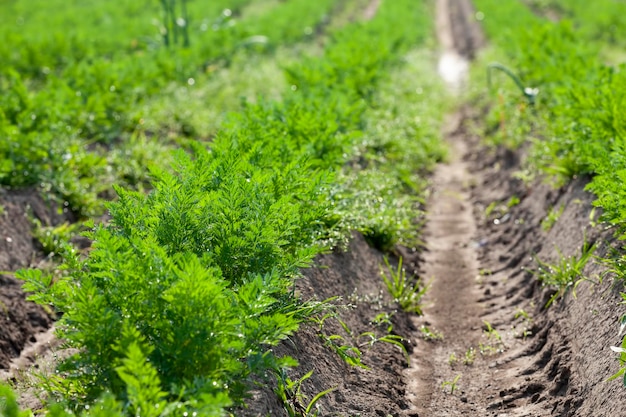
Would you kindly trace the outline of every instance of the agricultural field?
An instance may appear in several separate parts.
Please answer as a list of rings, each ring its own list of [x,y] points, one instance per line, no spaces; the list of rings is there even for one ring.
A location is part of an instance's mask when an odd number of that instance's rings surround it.
[[[626,139],[625,50],[626,4],[614,1],[548,0],[140,0],[135,2],[11,0],[0,3],[0,295],[0,417],[48,416],[589,416],[622,415],[626,409],[626,254],[623,243],[626,232]]]

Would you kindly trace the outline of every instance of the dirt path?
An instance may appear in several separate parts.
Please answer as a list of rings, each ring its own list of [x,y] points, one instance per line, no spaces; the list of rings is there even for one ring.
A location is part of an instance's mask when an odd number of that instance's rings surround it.
[[[544,415],[545,410],[530,403],[523,405],[514,402],[522,397],[530,397],[536,391],[520,388],[519,396],[515,389],[531,379],[519,369],[527,369],[532,359],[523,353],[528,347],[525,340],[519,340],[520,332],[526,335],[530,331],[505,332],[516,327],[515,307],[508,296],[499,297],[498,285],[507,295],[511,289],[500,285],[506,278],[507,268],[498,266],[503,275],[493,274],[487,266],[489,259],[480,256],[479,248],[493,236],[487,235],[480,239],[478,219],[481,210],[476,210],[476,194],[473,189],[480,180],[476,171],[476,160],[471,157],[476,151],[477,143],[470,140],[463,126],[468,112],[460,111],[449,118],[444,134],[450,145],[450,155],[448,161],[437,168],[432,179],[432,191],[428,203],[428,214],[424,234],[427,247],[421,274],[432,281],[424,317],[416,321],[416,326],[426,326],[432,331],[442,333],[443,341],[419,344],[414,353],[411,367],[406,372],[408,397],[417,415],[444,416],[492,415],[501,416]],[[457,92],[463,88],[470,60],[482,39],[473,19],[473,11],[469,1],[439,0],[437,4],[437,26],[442,52],[439,68],[441,74],[452,90]]]
[[[475,249],[471,243],[477,231],[470,201],[469,186],[472,178],[461,156],[466,153],[465,144],[454,130],[449,135],[452,147],[448,163],[437,168],[432,179],[432,192],[428,206],[428,220],[423,234],[429,250],[424,254],[423,276],[432,282],[426,302],[430,305],[425,311],[426,325],[433,331],[442,332],[444,341],[436,344],[421,344],[414,356],[413,364],[407,373],[409,384],[408,391],[414,394],[412,401],[416,406],[419,414],[448,416],[454,408],[442,407],[446,396],[440,387],[443,381],[455,379],[454,371],[449,364],[450,355],[454,354],[458,357],[471,348],[478,345],[481,334],[481,320],[482,307],[479,302],[480,296],[475,285],[478,269]],[[451,122],[449,126],[457,127],[459,122],[458,118]]]
[[[424,316],[414,319],[414,325],[443,334],[443,339],[417,343],[411,358],[411,365],[404,373],[411,416],[489,416],[514,417],[623,415],[625,401],[620,384],[605,380],[618,368],[609,348],[614,342],[616,324],[624,309],[618,302],[624,286],[597,279],[603,268],[591,262],[584,274],[598,283],[582,285],[576,300],[569,293],[547,310],[546,303],[555,292],[552,288],[543,288],[530,270],[536,269],[536,258],[553,262],[578,253],[583,241],[596,242],[606,254],[613,240],[610,231],[595,226],[590,220],[592,195],[584,191],[585,179],[576,180],[561,188],[554,188],[539,179],[529,184],[513,177],[513,173],[521,169],[523,150],[485,149],[467,127],[467,122],[484,117],[478,110],[464,107],[450,118],[445,135],[450,145],[450,158],[434,172],[424,235],[427,249],[421,267],[422,277],[432,280]],[[438,0],[437,5],[437,27],[443,51],[439,70],[453,91],[462,90],[468,63],[482,39],[475,26],[470,0]],[[556,226],[548,230],[541,223],[554,206],[565,209]],[[486,209],[495,203],[495,210]]]

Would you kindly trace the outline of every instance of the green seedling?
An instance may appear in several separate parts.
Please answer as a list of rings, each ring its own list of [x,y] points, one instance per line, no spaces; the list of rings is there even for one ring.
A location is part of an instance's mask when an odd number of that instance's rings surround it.
[[[506,205],[509,209],[518,205],[519,205],[520,201],[521,201],[519,197],[515,196],[513,196],[507,201]]]
[[[597,207],[593,207],[590,212],[589,215],[589,222],[591,226],[595,228],[598,224],[597,217],[598,213],[597,211]]]
[[[34,227],[32,232],[34,237],[41,243],[44,253],[52,257],[59,255],[61,256],[69,251],[73,250],[70,241],[71,238],[76,235],[81,226],[78,222],[73,224],[66,222],[56,226],[43,226],[41,222],[37,218],[32,218],[31,221]]]
[[[474,348],[473,347],[469,347],[464,354],[463,360],[463,364],[469,366],[473,365],[474,362],[476,357],[476,352]]]
[[[504,348],[501,336],[497,330],[487,321],[482,321],[485,327],[484,332],[487,338],[491,343],[487,343],[479,342],[479,350],[482,355],[489,355],[502,352]]]
[[[522,332],[522,338],[525,339],[529,336],[532,335],[532,332],[529,328],[532,323],[532,319],[530,316],[528,312],[527,312],[523,309],[518,309],[514,315],[514,319],[517,320],[521,319],[522,321],[523,327],[524,325]]]
[[[292,380],[287,376],[285,372],[281,370],[277,379],[278,383],[275,392],[282,403],[285,410],[290,417],[311,417],[319,415],[320,410],[318,408],[314,409],[318,401],[326,395],[338,388],[335,387],[322,391],[317,394],[308,402],[301,390],[303,382],[310,378],[313,374],[313,371],[310,371],[300,378],[296,380]]]
[[[435,341],[436,340],[442,340],[444,335],[440,332],[433,330],[432,330],[428,327],[424,325],[419,326],[419,330],[422,336],[425,340]]]
[[[538,267],[535,271],[532,271],[545,286],[555,287],[557,291],[547,302],[545,307],[547,308],[555,301],[560,298],[571,288],[575,297],[576,293],[576,288],[582,281],[592,281],[583,275],[583,270],[593,255],[597,247],[596,243],[592,244],[585,239],[579,256],[573,255],[569,257],[565,257],[557,247],[560,260],[556,263],[549,263],[541,260],[535,257]]]
[[[523,182],[526,186],[529,186],[534,180],[536,176],[536,172],[535,171],[528,168],[527,168],[516,171],[512,175],[512,177],[518,179]]]
[[[453,352],[449,354],[448,360],[448,364],[451,366],[455,365],[457,363],[458,359],[455,353]]]
[[[485,212],[485,217],[489,218],[493,214],[497,211],[497,216],[502,216],[506,214],[513,207],[520,203],[520,199],[516,196],[512,196],[506,203],[502,203],[496,200],[491,203],[486,207]]]
[[[377,336],[374,332],[368,331],[369,332],[364,332],[359,335],[358,339],[366,338],[370,340],[360,343],[358,347],[370,347],[377,342],[381,342],[388,343],[397,347],[402,351],[408,364],[410,363],[410,358],[407,350],[403,343],[401,343],[405,340],[401,336],[392,334],[387,334],[383,336]]]
[[[446,387],[450,387],[450,394],[454,395],[454,391],[458,388],[457,385],[458,382],[461,377],[460,373],[459,375],[454,376],[456,377],[451,381],[444,381],[441,385],[443,390],[445,391]]]
[[[493,340],[498,342],[502,342],[502,340],[501,336],[497,330],[493,328],[493,327],[489,322],[485,321],[482,322],[485,326],[484,332],[489,340]]]
[[[562,214],[564,210],[565,206],[561,205],[558,209],[551,207],[546,217],[542,220],[541,225],[542,229],[546,232],[550,230],[558,220]]]
[[[515,319],[523,318],[525,320],[530,322],[532,320],[528,312],[527,313],[524,309],[520,309],[518,310],[517,310],[514,316]]]
[[[389,292],[396,302],[399,304],[403,311],[422,314],[422,305],[421,300],[428,288],[428,285],[422,286],[421,280],[417,279],[413,284],[406,276],[406,272],[402,267],[402,259],[400,256],[397,269],[392,268],[386,256],[384,260],[387,271],[380,267],[380,272],[384,282]]]
[[[390,313],[384,312],[376,315],[376,317],[370,322],[373,324],[377,326],[386,326],[386,333],[390,333],[393,329],[393,325],[392,324],[391,319],[394,313]]]
[[[490,217],[494,210],[498,207],[499,203],[498,201],[494,201],[490,203],[485,210],[485,217]]]
[[[338,316],[337,312],[333,310],[324,314],[320,317],[313,317],[309,318],[310,321],[319,325],[318,334],[324,345],[339,356],[347,365],[368,369],[368,368],[362,361],[362,351],[350,341],[355,338],[353,332],[345,322]],[[334,319],[340,326],[346,335],[344,336],[337,334],[329,334],[323,330],[328,319]]]
[[[619,354],[619,358],[620,368],[617,373],[611,376],[608,380],[613,380],[618,378],[623,377],[622,382],[625,388],[626,386],[626,336],[623,336],[624,332],[626,329],[626,315],[623,315],[620,320],[620,325],[618,333],[618,338],[621,338],[621,346],[610,346],[611,350]],[[621,293],[622,298],[626,300],[626,294]]]
[[[405,339],[398,335],[392,334],[393,328],[391,321],[392,314],[386,313],[379,313],[371,323],[379,327],[384,326],[384,333],[382,336],[378,336],[375,332],[370,331],[361,333],[358,337],[357,340],[359,347],[369,346],[370,347],[377,342],[389,343],[399,348],[403,353],[407,361],[407,364],[410,363],[410,358],[407,350],[404,344]],[[366,342],[359,342],[363,338],[370,339]]]

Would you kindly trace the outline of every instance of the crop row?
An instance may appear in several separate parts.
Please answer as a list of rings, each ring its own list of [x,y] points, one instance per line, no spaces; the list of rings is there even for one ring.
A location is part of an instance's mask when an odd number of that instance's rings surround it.
[[[217,64],[225,65],[232,54],[243,48],[266,49],[308,38],[338,3],[333,0],[314,2],[298,0],[278,4],[261,13],[239,19],[236,15],[249,1],[212,1],[209,7],[199,9],[201,2],[190,2],[188,13],[200,21],[189,20],[191,45],[166,47],[159,37],[161,32],[144,23],[161,15],[153,7],[141,8],[136,3],[116,10],[113,5],[96,2],[71,8],[66,5],[30,4],[23,11],[21,3],[9,3],[1,13],[8,22],[2,29],[4,56],[9,57],[0,72],[0,130],[4,140],[0,144],[0,184],[11,187],[40,186],[44,192],[51,192],[66,201],[72,210],[81,214],[93,213],[93,197],[103,191],[102,178],[114,177],[108,183],[117,180],[115,172],[124,170],[122,161],[109,161],[103,151],[95,151],[99,146],[106,149],[143,131],[142,104],[156,96],[174,80],[191,88],[197,78]],[[110,21],[111,31],[97,33],[94,16]],[[48,19],[48,14],[60,16],[57,21]],[[68,26],[75,29],[66,34],[61,31]],[[250,42],[255,34],[257,38],[263,41]]]
[[[408,75],[393,68],[429,58],[417,54],[404,63],[402,59],[412,45],[425,41],[431,29],[427,4],[406,0],[383,1],[377,15],[366,23],[354,23],[334,33],[321,56],[307,58],[286,68],[290,91],[278,102],[264,100],[248,105],[225,124],[210,143],[191,141],[188,149],[176,152],[174,170],[154,169],[150,195],[118,187],[119,200],[110,204],[111,225],[95,225],[89,235],[94,246],[85,260],[66,247],[63,272],[51,275],[36,269],[18,272],[35,301],[51,306],[60,314],[58,333],[76,353],[62,362],[57,373],[43,377],[41,385],[51,397],[50,415],[223,415],[229,407],[242,405],[253,379],[279,384],[284,371],[297,364],[292,358],[275,356],[272,349],[312,316],[330,307],[326,302],[300,300],[294,288],[301,267],[309,266],[316,255],[344,242],[353,230],[361,231],[370,243],[387,250],[397,243],[417,244],[414,229],[423,182],[418,175],[444,154],[437,135],[440,112],[423,104],[425,122],[419,122],[401,106],[414,110],[418,95],[437,87],[425,83],[418,93],[405,87],[407,80],[390,80],[390,74]]]
[[[603,220],[618,227],[619,232],[623,234],[626,223],[626,195],[622,186],[626,165],[626,135],[624,114],[620,110],[626,102],[626,97],[623,93],[626,77],[617,67],[605,64],[602,60],[595,43],[581,44],[581,39],[587,39],[567,20],[556,23],[543,20],[533,15],[520,3],[510,2],[508,11],[488,0],[476,2],[482,9],[495,11],[485,17],[485,27],[495,40],[501,42],[502,48],[507,54],[511,64],[528,86],[540,89],[536,105],[526,111],[526,120],[533,124],[542,126],[540,133],[542,137],[533,143],[533,156],[537,164],[546,172],[566,178],[587,174],[592,176],[588,188],[598,196],[596,204],[603,209]],[[511,30],[501,30],[505,21],[511,26],[511,21],[519,22]],[[514,13],[517,19],[509,20]]]
[[[620,67],[612,64],[621,49],[621,40],[613,33],[623,26],[624,3],[601,0],[593,5],[593,13],[589,13],[589,5],[579,1],[550,0],[543,2],[531,2],[538,10],[556,13],[561,19],[557,22],[540,17],[518,1],[500,2],[493,0],[477,0],[476,5],[484,14],[484,28],[497,46],[499,56],[528,89],[524,95],[510,83],[513,88],[504,88],[505,79],[499,78],[501,105],[495,106],[489,117],[489,130],[497,132],[492,139],[510,146],[518,146],[526,141],[530,142],[530,164],[562,184],[579,175],[588,178],[587,190],[595,194],[594,205],[601,208],[603,222],[614,228],[616,237],[623,239],[626,232],[626,192],[624,188],[626,177],[626,117],[623,110],[626,106],[626,75]],[[622,248],[605,255],[608,259],[601,260],[615,277],[622,281],[626,278],[626,257]],[[596,248],[584,241],[581,260],[583,266]],[[625,375],[626,339],[621,348],[613,348],[622,354],[621,369],[617,375]],[[575,258],[564,258],[567,268],[575,267]],[[569,281],[560,285],[574,285]]]
[[[590,13],[589,3],[582,0],[526,0],[532,7],[536,8],[539,12],[547,14],[559,19],[567,19],[575,22],[577,27],[577,32],[585,39],[604,44],[601,49],[606,50],[607,48],[624,47],[624,38],[620,35],[626,30],[626,23],[623,18],[626,11],[626,6],[623,2],[619,2],[608,0],[599,0],[594,2],[593,13]]]

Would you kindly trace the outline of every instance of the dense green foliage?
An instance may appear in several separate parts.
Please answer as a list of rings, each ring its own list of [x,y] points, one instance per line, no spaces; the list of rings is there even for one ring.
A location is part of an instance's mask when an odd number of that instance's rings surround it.
[[[608,47],[625,46],[625,41],[622,35],[626,29],[626,21],[623,14],[626,13],[626,6],[623,2],[610,0],[600,0],[594,1],[592,5],[588,1],[582,0],[525,0],[532,6],[541,12],[551,14],[558,18],[572,20],[576,27],[582,38],[594,41],[598,41]]]
[[[603,219],[624,231],[626,226],[626,201],[622,182],[626,172],[626,135],[624,114],[621,110],[626,104],[626,96],[623,92],[626,85],[626,77],[619,67],[604,64],[597,52],[597,45],[587,31],[577,30],[579,20],[554,23],[535,16],[520,2],[506,2],[506,7],[499,2],[481,0],[476,3],[485,13],[485,29],[507,54],[510,66],[517,70],[528,85],[539,89],[538,103],[534,109],[528,109],[523,117],[515,119],[521,105],[510,99],[504,118],[517,121],[516,125],[531,124],[543,126],[537,133],[542,137],[534,141],[532,150],[534,162],[546,172],[568,178],[583,174],[593,175],[588,188],[598,196],[596,204],[604,209]],[[612,1],[613,7],[607,4],[604,10],[614,14],[619,12],[620,4]],[[580,11],[573,15],[585,21],[588,16]]]
[[[118,171],[124,171],[124,158],[105,154],[110,147],[144,131],[141,105],[161,94],[163,88],[174,82],[192,88],[196,79],[217,65],[228,65],[229,58],[241,49],[268,50],[276,45],[293,43],[310,35],[323,23],[336,0],[315,1],[295,0],[278,4],[261,15],[235,17],[250,0],[223,0],[209,2],[187,2],[190,22],[180,20],[179,24],[190,25],[191,46],[168,48],[160,39],[165,29],[161,22],[161,10],[156,1],[144,1],[125,5],[97,2],[67,4],[59,2],[12,2],[1,5],[0,53],[7,59],[0,71],[0,133],[4,139],[0,144],[0,184],[15,187],[39,185],[45,191],[50,191],[66,201],[72,210],[85,215],[94,210],[94,197],[122,179],[131,185],[144,178],[117,176]],[[183,128],[179,135],[192,133]],[[250,42],[255,36],[263,42]],[[162,151],[153,157],[161,157]]]
[[[50,406],[50,415],[223,415],[226,407],[242,405],[253,380],[267,381],[271,376],[280,377],[295,360],[275,356],[271,348],[293,333],[302,322],[329,306],[322,302],[299,300],[294,286],[301,267],[309,266],[314,256],[347,240],[354,229],[362,232],[371,243],[385,250],[398,243],[419,244],[414,230],[423,182],[418,176],[444,155],[437,136],[443,102],[415,99],[416,84],[408,78],[428,57],[406,53],[429,36],[430,18],[426,5],[412,0],[384,1],[374,20],[362,23],[356,22],[334,32],[321,54],[287,67],[287,79],[292,87],[279,102],[260,99],[230,117],[210,143],[192,140],[173,156],[174,168],[153,167],[149,194],[117,186],[118,200],[109,204],[112,224],[94,226],[89,236],[95,243],[85,260],[66,247],[62,274],[53,276],[36,269],[19,272],[32,298],[61,312],[57,331],[77,353],[62,362],[57,374],[45,376],[41,382],[57,405]],[[284,41],[289,41],[287,26],[295,37],[302,35],[290,25],[313,27],[310,17],[333,2],[295,1],[276,4],[274,12],[292,10],[303,15],[285,22]],[[438,91],[438,84],[430,82],[419,87],[420,95]],[[98,137],[105,128],[95,124],[93,141],[108,141]],[[165,51],[157,51],[146,67],[154,64]],[[27,88],[16,75],[14,90]],[[64,80],[72,66],[68,64],[59,80]],[[415,120],[418,109],[424,121]],[[121,65],[123,58],[109,61]],[[74,80],[85,80],[83,73]]]

